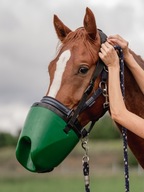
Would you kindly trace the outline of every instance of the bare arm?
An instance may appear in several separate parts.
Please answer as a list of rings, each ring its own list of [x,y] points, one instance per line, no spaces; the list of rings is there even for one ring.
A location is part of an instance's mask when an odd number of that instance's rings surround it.
[[[127,110],[125,106],[121,92],[120,85],[119,74],[119,70],[114,68],[109,67],[108,69],[109,71],[109,98],[111,115],[112,119],[121,125],[125,127],[139,136],[143,138],[144,138],[144,119],[143,119]]]
[[[134,114],[127,110],[124,102],[123,99],[120,86],[119,67],[119,62],[118,57],[115,50],[114,49],[107,41],[106,43],[102,45],[101,51],[99,54],[100,57],[103,61],[108,67],[109,75],[108,81],[109,87],[109,94],[110,110],[113,120],[125,127],[139,136],[143,138],[144,138],[144,126],[143,128],[144,123],[144,119]]]

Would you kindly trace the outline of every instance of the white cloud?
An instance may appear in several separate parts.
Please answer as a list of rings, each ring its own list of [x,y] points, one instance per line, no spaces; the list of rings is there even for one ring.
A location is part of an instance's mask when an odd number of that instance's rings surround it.
[[[1,105],[0,116],[0,131],[8,132],[14,135],[15,135],[19,132],[16,131],[22,130],[21,129],[24,123],[26,116],[28,112],[28,106],[23,104],[15,103],[11,104],[4,104],[6,105],[1,104],[0,107]]]
[[[105,7],[110,8],[117,6],[117,4],[123,1],[124,0],[106,0],[108,1],[102,0],[86,0],[89,1],[92,6],[100,6],[98,5],[102,6],[101,5]]]

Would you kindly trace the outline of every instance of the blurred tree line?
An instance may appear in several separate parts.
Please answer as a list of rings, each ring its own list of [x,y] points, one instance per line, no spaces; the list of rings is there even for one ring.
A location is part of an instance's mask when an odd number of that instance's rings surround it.
[[[104,116],[96,122],[90,134],[90,139],[95,140],[109,140],[120,139],[121,137],[121,136],[120,132],[115,123],[107,113],[105,116]]]
[[[9,133],[0,132],[0,149],[1,147],[10,146],[16,146],[17,141],[18,137],[19,136],[14,136]]]

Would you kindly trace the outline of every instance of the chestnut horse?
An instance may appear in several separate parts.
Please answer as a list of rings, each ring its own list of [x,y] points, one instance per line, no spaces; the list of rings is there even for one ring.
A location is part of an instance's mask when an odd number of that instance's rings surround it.
[[[58,37],[61,42],[61,45],[58,51],[58,53],[54,60],[50,62],[48,69],[50,77],[50,82],[48,90],[46,95],[51,97],[55,99],[60,102],[67,107],[74,110],[76,109],[85,91],[88,86],[95,68],[97,68],[97,61],[99,60],[98,53],[100,49],[101,43],[101,39],[99,30],[97,28],[95,19],[94,15],[90,9],[86,7],[86,13],[84,19],[84,27],[79,28],[74,31],[70,30],[55,14],[54,17],[54,26]],[[144,118],[144,97],[131,73],[129,69],[125,65],[125,102],[128,109],[129,110],[143,118]],[[95,122],[99,118],[104,115],[103,108],[103,103],[105,102],[105,98],[103,94],[100,94],[93,104],[84,110],[79,114],[78,119],[82,126],[82,127],[91,121]],[[128,130],[128,144],[133,153],[142,167],[144,168],[144,140]],[[100,74],[95,81],[93,89],[91,92],[89,97],[93,95],[94,91],[98,89],[100,81]],[[132,51],[133,56],[143,69],[144,67],[144,61]]]

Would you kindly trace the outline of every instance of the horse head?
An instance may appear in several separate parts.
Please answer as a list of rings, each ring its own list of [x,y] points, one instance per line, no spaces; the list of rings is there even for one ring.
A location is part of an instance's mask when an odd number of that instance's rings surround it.
[[[91,10],[87,7],[85,16],[83,22],[84,26],[79,28],[74,31],[70,29],[54,14],[54,24],[55,30],[59,39],[61,43],[58,53],[54,60],[50,62],[48,69],[50,77],[50,82],[48,90],[46,95],[50,97],[54,98],[65,106],[72,110],[76,110],[80,101],[81,101],[83,95],[90,83],[95,70],[97,70],[97,65],[99,60],[98,55],[101,43],[106,40],[106,36],[99,30],[97,28],[95,19],[94,15]],[[100,94],[91,106],[89,106],[79,114],[78,119],[82,126],[82,127],[86,125],[89,121],[95,121],[101,117],[104,113],[103,104],[105,100],[103,94]],[[95,81],[91,92],[88,96],[89,99],[99,87],[101,80],[101,74],[99,74]],[[104,35],[104,40],[102,40],[102,35]]]
[[[84,127],[88,122],[92,121],[92,124],[102,116],[106,112],[108,104],[107,97],[107,72],[104,67],[104,63],[99,59],[98,54],[102,42],[106,41],[106,36],[102,31],[97,29],[95,18],[91,10],[87,8],[84,20],[84,26],[79,28],[74,31],[70,30],[55,14],[54,19],[54,26],[58,37],[61,42],[57,55],[50,63],[48,68],[50,79],[48,90],[46,94],[41,101],[33,104],[26,119],[23,129],[19,138],[16,150],[16,156],[19,162],[27,169],[33,172],[45,172],[50,171],[55,167],[62,162],[64,158],[68,155],[78,142],[80,138],[84,137],[88,132]]]

